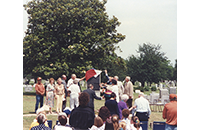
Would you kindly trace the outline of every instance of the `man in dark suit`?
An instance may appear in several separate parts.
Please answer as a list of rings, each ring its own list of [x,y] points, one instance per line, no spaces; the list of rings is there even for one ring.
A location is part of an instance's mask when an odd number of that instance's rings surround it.
[[[88,107],[90,107],[93,111],[94,109],[94,98],[98,100],[99,100],[103,99],[101,97],[97,97],[94,91],[93,90],[94,86],[91,84],[90,83],[88,89],[87,89],[82,92],[85,92],[89,94],[90,98],[88,105]]]

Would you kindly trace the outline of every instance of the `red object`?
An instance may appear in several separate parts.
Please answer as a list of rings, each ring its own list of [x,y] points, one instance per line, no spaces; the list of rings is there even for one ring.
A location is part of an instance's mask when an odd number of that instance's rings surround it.
[[[96,75],[96,73],[94,69],[91,69],[87,71],[85,75],[86,81],[87,81],[95,75]]]

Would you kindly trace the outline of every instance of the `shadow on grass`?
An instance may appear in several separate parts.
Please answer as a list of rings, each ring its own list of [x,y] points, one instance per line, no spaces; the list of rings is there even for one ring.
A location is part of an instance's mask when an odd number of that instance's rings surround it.
[[[35,97],[36,93],[34,92],[23,92],[23,95],[34,95]]]

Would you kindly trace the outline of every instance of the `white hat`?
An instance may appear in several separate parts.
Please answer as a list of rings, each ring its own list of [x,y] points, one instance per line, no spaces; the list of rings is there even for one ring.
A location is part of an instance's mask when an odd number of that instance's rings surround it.
[[[106,89],[112,91],[113,89],[111,85],[107,85]]]
[[[40,112],[46,111],[42,108],[38,108],[36,112],[37,116]]]

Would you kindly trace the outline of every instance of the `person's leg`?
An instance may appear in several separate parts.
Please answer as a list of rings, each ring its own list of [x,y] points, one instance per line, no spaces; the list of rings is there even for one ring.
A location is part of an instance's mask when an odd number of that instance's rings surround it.
[[[40,100],[40,95],[37,95],[36,93],[36,100],[35,109],[35,113],[37,111]]]
[[[43,97],[44,96],[40,95],[40,109],[43,105]]]
[[[70,96],[70,108],[73,109],[74,109],[74,100],[73,96]]]
[[[59,112],[62,112],[62,107],[63,103],[62,105],[63,101],[64,95],[60,95],[60,101]]]
[[[78,107],[79,105],[78,97],[79,96],[75,97],[75,107]]]
[[[56,111],[58,114],[59,110],[58,112],[59,104],[59,95],[56,95],[57,101]]]

